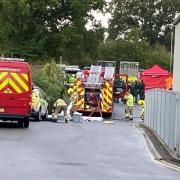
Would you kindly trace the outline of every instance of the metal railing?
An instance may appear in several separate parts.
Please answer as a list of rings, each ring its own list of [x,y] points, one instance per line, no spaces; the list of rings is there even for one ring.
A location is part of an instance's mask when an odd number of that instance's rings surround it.
[[[146,92],[146,97],[145,118],[144,123],[155,131],[156,133],[175,155],[180,155],[180,94],[172,91],[167,91],[158,89],[154,89]]]

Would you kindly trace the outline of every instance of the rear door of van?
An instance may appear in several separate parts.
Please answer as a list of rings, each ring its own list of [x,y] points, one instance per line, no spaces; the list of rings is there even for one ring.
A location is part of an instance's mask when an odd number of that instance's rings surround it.
[[[8,113],[7,112],[8,103],[9,93],[9,61],[0,61],[0,114]]]
[[[28,64],[24,62],[10,62],[9,65],[9,93],[8,100],[9,112],[13,113],[11,114],[16,114],[21,115],[25,117],[31,114],[31,101],[32,87],[32,83],[31,78],[30,69]]]

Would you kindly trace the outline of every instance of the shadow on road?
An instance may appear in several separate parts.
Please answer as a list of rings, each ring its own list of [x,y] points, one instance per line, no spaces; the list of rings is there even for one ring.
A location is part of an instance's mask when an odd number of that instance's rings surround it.
[[[16,122],[5,122],[1,121],[0,124],[0,128],[19,128],[20,130],[20,127],[18,127],[18,123]]]

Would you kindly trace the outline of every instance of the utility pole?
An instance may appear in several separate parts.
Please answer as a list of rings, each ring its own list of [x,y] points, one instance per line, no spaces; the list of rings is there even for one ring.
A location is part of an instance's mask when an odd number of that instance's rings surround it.
[[[172,73],[173,57],[173,45],[174,33],[172,29],[171,36],[171,49],[170,62],[170,72]]]

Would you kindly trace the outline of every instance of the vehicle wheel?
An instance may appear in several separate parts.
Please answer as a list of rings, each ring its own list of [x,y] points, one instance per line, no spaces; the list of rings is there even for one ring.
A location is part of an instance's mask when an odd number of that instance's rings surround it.
[[[24,128],[28,128],[29,126],[29,118],[26,118],[24,121]]]
[[[18,126],[19,128],[23,128],[24,126],[24,124],[22,120],[19,120],[18,122]]]
[[[41,109],[39,109],[39,112],[38,112],[36,117],[35,118],[36,121],[38,121],[42,120],[41,113]]]
[[[42,120],[45,121],[48,119],[48,110],[47,110],[45,115],[43,117],[42,115]]]

